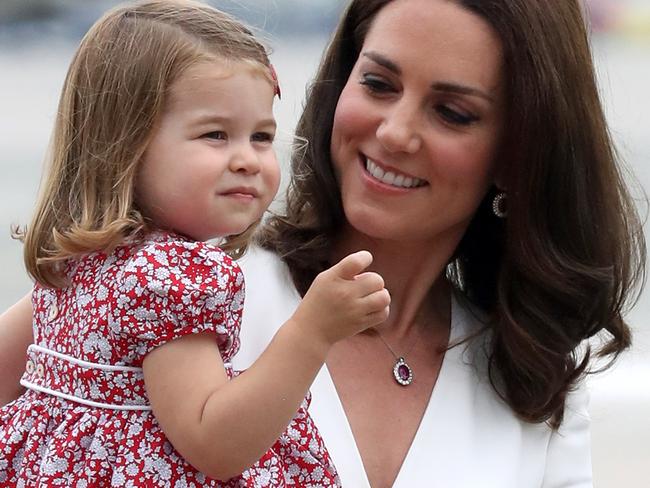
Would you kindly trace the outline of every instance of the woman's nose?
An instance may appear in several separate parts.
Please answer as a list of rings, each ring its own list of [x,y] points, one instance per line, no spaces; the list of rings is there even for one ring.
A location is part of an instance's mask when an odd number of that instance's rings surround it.
[[[395,106],[388,112],[379,126],[376,133],[377,138],[387,151],[394,152],[416,153],[420,148],[422,143],[420,133],[419,121],[417,116],[418,112],[417,109],[404,103]]]

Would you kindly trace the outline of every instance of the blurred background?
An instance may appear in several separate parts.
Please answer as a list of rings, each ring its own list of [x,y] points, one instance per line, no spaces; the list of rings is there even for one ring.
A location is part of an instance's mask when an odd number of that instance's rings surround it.
[[[29,291],[31,284],[24,271],[20,244],[10,238],[10,224],[27,224],[37,192],[42,165],[55,115],[58,98],[68,64],[80,38],[101,13],[120,2],[107,0],[0,0],[0,312]],[[650,0],[585,0],[599,82],[612,134],[636,189],[642,214],[647,221],[644,192],[650,189],[650,8]],[[603,375],[590,378],[594,475],[596,488],[649,487],[650,480],[650,288],[643,295],[629,315],[635,334],[635,345],[614,368]],[[279,74],[283,97],[275,106],[280,130],[290,134],[299,115],[306,85],[315,72],[322,51],[346,0],[214,0],[208,2],[237,16],[256,28],[273,50],[272,59]],[[287,137],[281,137],[277,149],[286,169],[288,150]]]

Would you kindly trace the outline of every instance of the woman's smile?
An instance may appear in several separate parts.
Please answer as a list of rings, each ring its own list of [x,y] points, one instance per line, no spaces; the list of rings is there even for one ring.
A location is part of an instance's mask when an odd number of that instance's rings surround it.
[[[388,167],[377,160],[374,160],[362,155],[362,160],[366,172],[375,181],[393,188],[408,190],[414,190],[423,186],[428,185],[426,181],[420,178],[405,173],[392,167]]]

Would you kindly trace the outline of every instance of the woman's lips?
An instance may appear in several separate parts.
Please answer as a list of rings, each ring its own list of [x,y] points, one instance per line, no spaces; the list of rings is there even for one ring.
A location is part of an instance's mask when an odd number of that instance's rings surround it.
[[[367,174],[377,181],[384,184],[395,188],[406,189],[413,189],[421,187],[427,184],[425,180],[391,169],[385,167],[362,154],[361,157]]]

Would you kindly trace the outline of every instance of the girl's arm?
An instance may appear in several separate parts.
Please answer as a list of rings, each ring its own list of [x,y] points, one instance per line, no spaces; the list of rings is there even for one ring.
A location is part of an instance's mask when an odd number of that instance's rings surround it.
[[[347,257],[332,268],[319,275],[294,314],[280,329],[260,358],[245,372],[232,380],[228,381],[214,336],[208,333],[190,335],[164,344],[146,356],[143,366],[148,395],[155,415],[168,438],[186,460],[208,476],[224,480],[239,474],[261,457],[287,427],[324,362],[330,347],[339,340],[386,320],[390,298],[381,278],[373,273],[360,273],[369,265],[372,258],[369,253],[362,252]]]
[[[24,371],[27,347],[33,342],[31,293],[24,297],[0,316],[0,372],[0,405],[4,405],[16,399],[24,390],[19,381]]]

